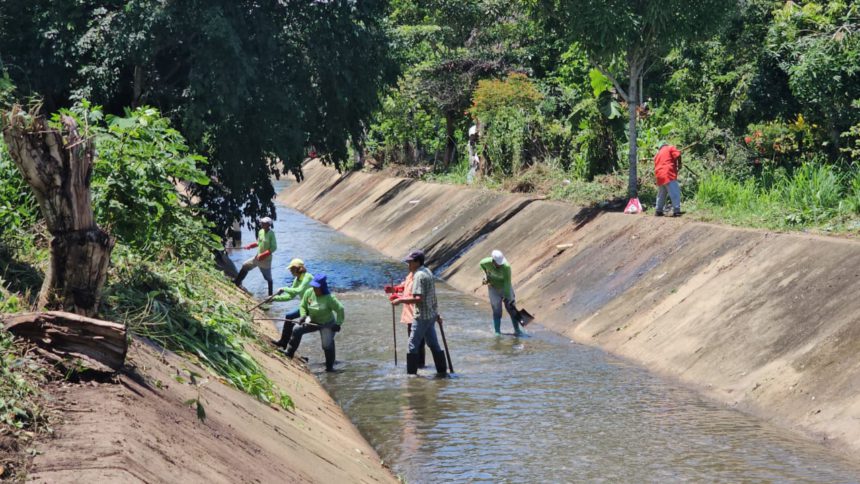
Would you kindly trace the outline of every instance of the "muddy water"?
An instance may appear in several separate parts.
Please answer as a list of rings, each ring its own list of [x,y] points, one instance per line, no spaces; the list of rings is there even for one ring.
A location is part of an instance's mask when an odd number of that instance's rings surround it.
[[[392,313],[379,287],[404,275],[404,266],[288,208],[280,207],[275,227],[280,246],[273,271],[277,287],[291,280],[286,267],[291,257],[302,257],[313,274],[325,273],[346,307],[347,321],[337,338],[338,374],[322,373],[322,353],[317,335],[306,336],[299,352],[309,357],[312,370],[396,474],[411,482],[604,482],[681,481],[860,482],[860,468],[821,446],[699,397],[693,392],[653,376],[643,370],[596,349],[575,344],[532,324],[527,338],[493,337],[487,303],[458,293],[441,283],[437,288],[456,374],[450,379],[434,379],[431,367],[412,378],[405,376],[405,328],[397,324],[398,367],[393,366]],[[257,272],[250,274],[244,285],[257,295],[264,295],[264,283]],[[293,302],[276,304],[270,313],[275,317],[297,305]],[[233,257],[238,262],[247,254],[236,253]]]

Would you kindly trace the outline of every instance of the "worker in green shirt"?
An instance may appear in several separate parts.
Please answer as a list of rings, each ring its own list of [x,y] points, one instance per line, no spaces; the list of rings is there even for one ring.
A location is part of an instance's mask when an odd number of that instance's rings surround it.
[[[314,276],[308,272],[302,260],[295,258],[291,260],[288,268],[294,279],[290,287],[283,287],[277,290],[272,300],[280,302],[287,302],[297,297],[301,297],[309,288]],[[282,329],[280,340],[272,340],[277,347],[285,348],[289,342],[295,322],[300,316],[300,309],[298,308],[293,311],[289,312],[285,315],[284,325]]]
[[[258,234],[256,242],[243,247],[245,249],[258,248],[258,254],[244,262],[239,273],[233,282],[238,286],[241,285],[248,272],[255,267],[259,268],[268,285],[268,295],[272,297],[273,291],[273,282],[271,269],[272,263],[272,255],[277,249],[277,242],[272,227],[272,218],[265,217],[260,220],[261,228]]]
[[[310,288],[303,294],[299,309],[299,322],[294,326],[289,343],[286,349],[282,350],[288,358],[292,358],[299,345],[304,334],[320,331],[321,343],[325,356],[326,372],[334,371],[335,353],[334,335],[339,332],[344,319],[344,307],[329,291],[326,275],[318,275],[310,282]]]
[[[488,285],[489,298],[492,309],[494,330],[496,335],[501,335],[502,302],[510,316],[516,336],[520,336],[524,334],[520,327],[520,316],[515,305],[515,296],[511,281],[511,267],[501,251],[495,249],[490,256],[481,260],[479,266],[485,272],[484,284]]]

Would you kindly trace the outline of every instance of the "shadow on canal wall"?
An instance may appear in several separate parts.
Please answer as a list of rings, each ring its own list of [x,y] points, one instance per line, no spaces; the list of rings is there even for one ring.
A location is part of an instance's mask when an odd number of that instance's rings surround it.
[[[305,180],[281,193],[283,202],[393,257],[403,257],[412,247],[428,250],[429,264],[447,282],[462,291],[485,297],[477,262],[495,249],[502,249],[512,266],[518,302],[538,316],[538,322],[579,342],[600,347],[693,386],[714,399],[830,444],[846,454],[860,450],[860,244],[852,241],[800,235],[767,233],[670,219],[579,210],[569,205],[527,197],[357,173],[344,178],[316,161],[304,166]]]

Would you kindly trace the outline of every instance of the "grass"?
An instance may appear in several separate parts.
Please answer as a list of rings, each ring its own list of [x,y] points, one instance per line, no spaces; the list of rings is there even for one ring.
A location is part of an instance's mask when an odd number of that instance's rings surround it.
[[[51,372],[49,368],[31,354],[27,345],[17,340],[4,329],[0,329],[0,480],[6,482],[21,481],[25,478],[28,454],[22,450],[38,434],[51,432],[50,424],[53,419],[43,397],[42,388],[48,380]],[[0,304],[0,311],[11,311],[20,309],[20,302],[15,296],[5,293]]]
[[[156,261],[148,260],[118,243],[112,255],[112,266],[103,295],[100,318],[127,324],[131,333],[148,338],[164,348],[181,354],[207,368],[230,384],[262,401],[288,409],[294,407],[291,398],[277,388],[265,374],[260,366],[244,348],[244,344],[258,339],[249,314],[242,308],[247,304],[236,288],[227,282],[208,260],[183,262],[172,259]],[[48,256],[46,238],[28,233],[22,238],[7,232],[0,246],[0,297],[0,312],[17,312],[27,310],[38,293],[42,278],[41,267]]]
[[[680,180],[683,192],[683,210],[692,219],[731,225],[785,231],[813,231],[834,234],[860,234],[860,168],[832,165],[813,159],[792,171],[780,170],[768,170],[756,177],[740,179],[718,171],[709,172],[699,166],[696,171],[704,176],[699,180],[683,171]],[[477,188],[545,196],[549,199],[563,201],[582,207],[603,206],[614,202],[627,201],[627,174],[621,172],[600,176],[591,181],[579,179],[559,167],[543,163],[532,166],[516,175],[501,177],[481,177],[472,185]],[[451,184],[466,184],[467,167],[464,162],[445,173],[432,173],[423,177],[427,181]],[[649,166],[640,166],[640,180],[639,199],[646,205],[652,208],[656,197],[656,187],[651,179]]]
[[[806,163],[792,173],[784,172],[767,172],[757,179],[738,180],[720,173],[708,174],[699,184],[693,201],[687,209],[696,213],[697,218],[742,226],[782,230],[813,230],[831,233],[857,233],[860,228],[860,171],[824,164]]]
[[[251,355],[244,348],[244,344],[257,338],[249,315],[242,307],[245,302],[221,275],[204,263],[193,263],[156,262],[145,260],[129,251],[115,251],[113,258],[115,269],[108,279],[112,281],[106,290],[103,300],[103,316],[109,319],[126,323],[132,333],[148,338],[165,348],[179,353],[209,369],[237,388],[266,403],[275,404],[287,409],[294,407],[291,398],[274,385]]]

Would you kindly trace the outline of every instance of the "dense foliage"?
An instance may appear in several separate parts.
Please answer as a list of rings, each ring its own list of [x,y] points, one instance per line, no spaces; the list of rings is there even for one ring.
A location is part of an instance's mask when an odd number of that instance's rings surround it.
[[[397,67],[390,59],[388,38],[382,24],[388,3],[382,0],[310,2],[299,0],[282,1],[188,0],[165,2],[158,0],[106,1],[0,0],[0,71],[7,71],[24,96],[41,96],[49,113],[68,107],[76,100],[86,98],[105,107],[106,113],[121,116],[128,106],[152,105],[165,113],[197,152],[211,160],[204,168],[214,183],[192,186],[220,230],[228,226],[239,213],[254,217],[273,213],[271,176],[290,171],[299,176],[300,164],[311,146],[339,164],[346,160],[349,140],[360,138],[365,122],[378,104],[377,92],[392,80]]]
[[[478,0],[454,7],[447,2],[415,2],[401,0],[389,16],[404,74],[387,95],[368,132],[367,153],[379,163],[433,164],[433,179],[466,182],[466,130],[473,122],[480,128],[479,152],[486,170],[480,184],[517,190],[542,190],[549,196],[596,203],[637,191],[647,204],[654,191],[650,160],[661,142],[670,142],[683,150],[686,168],[680,176],[686,197],[704,218],[771,227],[809,227],[857,230],[848,220],[859,217],[851,199],[860,160],[860,4],[848,1],[816,1],[740,0],[729,2],[655,2],[548,0],[509,2]],[[471,59],[491,68],[452,81],[459,99],[470,97],[469,106],[450,119],[451,110],[435,96],[421,96],[428,74],[453,65],[451,59]],[[704,194],[753,187],[761,202],[756,209],[732,206],[737,197]],[[525,107],[521,98],[504,93],[512,74],[522,77],[516,92],[538,92]],[[459,149],[450,167],[443,163],[446,145],[452,138]],[[760,208],[764,214],[740,215]],[[436,92],[449,92],[436,83]],[[465,11],[453,16],[451,8]]]
[[[293,401],[271,382],[243,345],[256,338],[251,322],[234,287],[211,264],[211,252],[220,244],[210,225],[182,188],[190,182],[205,184],[209,179],[201,169],[207,161],[189,150],[183,137],[155,108],[143,107],[128,110],[123,117],[103,115],[101,110],[84,101],[61,113],[75,118],[84,134],[94,138],[97,152],[92,179],[93,206],[97,221],[117,238],[103,299],[102,317],[127,324],[132,333],[152,339],[164,348],[182,353],[261,401],[290,409]],[[3,222],[0,233],[0,312],[26,311],[40,284],[47,256],[47,234],[39,223],[38,208],[4,147],[0,144],[0,217]],[[6,407],[15,409],[18,401],[4,400],[5,393],[33,391],[19,378],[0,388],[0,426],[16,420],[14,415],[4,414]],[[0,347],[0,358],[17,358],[13,346]],[[10,340],[0,329],[0,343]],[[24,401],[29,409],[34,403]],[[59,114],[52,120],[59,123]]]

